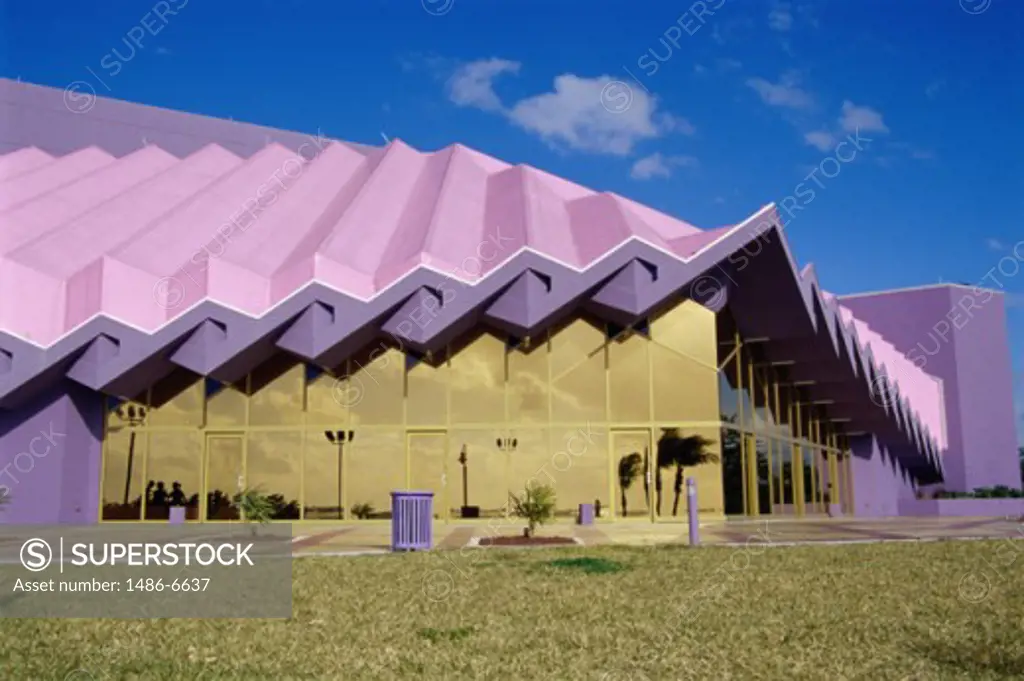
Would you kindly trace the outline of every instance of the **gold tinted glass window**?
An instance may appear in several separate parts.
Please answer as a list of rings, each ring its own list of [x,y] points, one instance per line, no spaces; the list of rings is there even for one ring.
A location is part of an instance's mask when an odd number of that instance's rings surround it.
[[[182,368],[174,371],[156,383],[150,391],[149,408],[146,422],[150,427],[201,426],[203,419],[204,379]]]
[[[269,360],[252,372],[250,376],[250,402],[249,421],[251,425],[260,426],[298,425],[302,423],[304,365],[297,360],[285,354],[281,354]]]
[[[153,431],[148,434],[148,451],[146,472],[148,492],[146,520],[168,520],[169,508],[173,506],[186,506],[186,519],[198,520],[202,489],[203,438],[199,430],[174,430],[170,431]],[[232,483],[232,494],[236,491]]]
[[[656,343],[651,343],[650,350],[653,367],[654,417],[656,421],[680,422],[685,421],[719,421],[719,398],[718,394],[719,374],[715,369],[698,363]]]
[[[206,402],[206,420],[207,428],[214,428],[231,429],[242,428],[246,425],[247,399],[244,390],[209,379],[205,382]]]
[[[611,341],[608,346],[608,356],[610,379],[611,420],[622,423],[651,421],[651,381],[649,364],[649,340],[639,333],[628,331]]]
[[[273,508],[273,518],[280,520],[298,520],[302,478],[301,474],[303,439],[303,431],[291,431],[279,431],[249,432],[247,440],[246,482],[248,487],[257,488],[270,497]]]
[[[344,400],[348,402],[352,424],[357,425],[400,425],[404,422],[405,358],[401,351],[378,342],[354,356],[348,361],[348,381]]]
[[[548,363],[549,352],[547,342],[542,338],[539,343],[534,342],[528,347],[520,346],[509,351],[508,357],[509,367],[508,398],[509,418],[512,423],[527,423],[546,424],[548,420],[549,402],[551,392],[549,388]]]
[[[391,429],[378,429],[364,428],[357,431],[353,445],[345,448],[344,490],[347,497],[346,508],[350,513],[355,506],[360,507],[360,514],[371,518],[390,518],[391,492],[407,488],[406,444],[404,432]]]
[[[306,394],[306,423],[310,425],[320,425],[337,428],[346,423],[348,419],[348,406],[351,401],[360,396],[346,377],[336,377],[328,373],[313,369],[307,369]]]
[[[577,320],[551,335],[550,354],[552,423],[584,423],[588,421],[604,421],[606,417],[606,366],[603,331],[584,320]]]
[[[107,438],[105,443],[102,500],[102,520],[141,520],[142,503],[145,487],[144,471],[147,442],[145,433],[136,433],[133,439],[131,430],[127,426],[107,429]]]
[[[304,478],[304,518],[308,520],[341,519],[347,498],[343,495],[344,475],[347,466],[345,459],[352,456],[354,445],[333,443],[328,441],[322,430],[307,430],[304,446],[303,474]],[[358,489],[353,485],[350,492],[355,495]]]
[[[407,423],[411,426],[444,426],[448,420],[448,379],[451,371],[442,357],[439,361],[415,360],[411,358],[407,360]]]
[[[489,334],[483,334],[464,346],[455,345],[450,349],[451,418],[452,424],[489,423],[503,423],[505,418],[505,341]]]

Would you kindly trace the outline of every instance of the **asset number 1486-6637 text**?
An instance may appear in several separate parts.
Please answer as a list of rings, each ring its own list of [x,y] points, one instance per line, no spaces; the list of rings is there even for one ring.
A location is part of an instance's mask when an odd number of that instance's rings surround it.
[[[210,582],[210,578],[187,578],[175,579],[170,581],[157,578],[126,579],[126,590],[130,592],[163,592],[167,591],[174,592],[201,592],[206,590]]]

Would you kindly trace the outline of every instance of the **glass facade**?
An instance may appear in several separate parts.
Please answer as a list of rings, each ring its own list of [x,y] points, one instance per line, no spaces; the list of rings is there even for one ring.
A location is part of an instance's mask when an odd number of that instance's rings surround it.
[[[505,516],[511,498],[533,480],[554,487],[559,517],[573,518],[580,503],[596,504],[599,519],[630,518],[669,522],[686,518],[685,478],[697,479],[701,513],[712,516],[822,513],[827,489],[832,504],[849,505],[849,475],[840,437],[827,429],[827,413],[785,380],[784,369],[759,360],[756,340],[744,340],[725,313],[719,315],[685,300],[626,330],[584,316],[569,321],[536,338],[512,338],[479,330],[433,355],[419,357],[390,342],[372,343],[329,372],[282,353],[270,358],[233,386],[177,369],[131,401],[110,398],[105,432],[101,514],[105,521],[167,520],[171,507],[184,506],[189,521],[232,521],[239,517],[230,500],[243,488],[255,487],[271,496],[276,520],[369,520],[390,518],[390,491],[402,489],[433,490],[437,520]]]

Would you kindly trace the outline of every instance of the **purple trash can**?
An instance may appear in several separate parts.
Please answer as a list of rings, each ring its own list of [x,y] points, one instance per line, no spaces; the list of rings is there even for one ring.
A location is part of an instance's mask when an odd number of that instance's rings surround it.
[[[169,508],[169,524],[184,524],[186,517],[186,508],[183,506],[174,506]]]
[[[432,524],[433,520],[432,505],[433,491],[392,491],[392,551],[430,550],[432,546]]]
[[[578,512],[578,525],[594,525],[595,509],[593,504],[580,504]]]

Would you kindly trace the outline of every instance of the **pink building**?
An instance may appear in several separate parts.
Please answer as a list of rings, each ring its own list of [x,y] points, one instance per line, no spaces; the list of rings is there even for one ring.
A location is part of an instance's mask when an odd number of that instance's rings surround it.
[[[796,266],[772,203],[726,227],[706,231],[615,194],[599,193],[528,166],[513,166],[459,145],[424,153],[399,142],[372,147],[104,99],[69,109],[62,91],[0,79],[0,442],[0,492],[9,497],[0,522],[93,523],[102,520],[165,520],[172,506],[185,506],[189,520],[232,520],[231,496],[243,486],[258,486],[275,495],[281,520],[384,517],[389,490],[411,488],[433,490],[438,519],[492,515],[529,479],[551,480],[565,515],[581,503],[601,502],[603,519],[630,516],[672,519],[683,473],[699,482],[702,512],[710,516],[768,513],[886,515],[919,512],[918,488],[939,484],[956,492],[1001,485],[1021,488],[1002,292],[948,285],[839,297],[820,290],[814,268]]]

